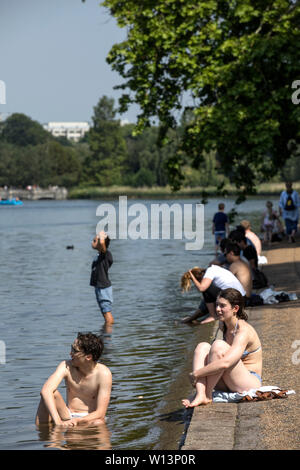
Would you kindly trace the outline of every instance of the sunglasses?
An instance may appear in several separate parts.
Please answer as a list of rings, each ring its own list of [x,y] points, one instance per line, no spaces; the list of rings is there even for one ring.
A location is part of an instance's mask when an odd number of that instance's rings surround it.
[[[83,351],[79,351],[81,350],[75,348],[72,343],[71,348],[71,353],[75,354],[81,352]]]

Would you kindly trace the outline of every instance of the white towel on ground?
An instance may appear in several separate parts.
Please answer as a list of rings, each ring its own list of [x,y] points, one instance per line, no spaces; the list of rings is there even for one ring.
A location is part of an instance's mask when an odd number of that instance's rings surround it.
[[[252,389],[240,393],[236,392],[226,392],[215,390],[213,392],[213,402],[226,403],[231,403],[243,401],[252,401],[266,400],[274,398],[284,398],[289,395],[295,394],[295,390],[289,390],[281,389],[275,386],[263,386],[256,389]],[[264,396],[261,394],[267,394]]]
[[[267,258],[264,256],[258,255],[258,265],[260,265],[267,264],[268,262]]]

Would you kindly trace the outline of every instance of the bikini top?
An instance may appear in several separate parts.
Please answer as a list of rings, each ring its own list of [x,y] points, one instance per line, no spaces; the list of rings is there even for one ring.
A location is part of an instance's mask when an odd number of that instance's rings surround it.
[[[249,355],[254,353],[260,350],[261,348],[261,346],[258,347],[258,348],[252,351],[249,351],[245,350],[242,355],[242,359],[248,356]],[[233,332],[233,336],[235,336],[237,331],[238,323],[238,321],[237,321]],[[224,342],[226,340],[225,338],[225,334],[223,331],[223,338]]]

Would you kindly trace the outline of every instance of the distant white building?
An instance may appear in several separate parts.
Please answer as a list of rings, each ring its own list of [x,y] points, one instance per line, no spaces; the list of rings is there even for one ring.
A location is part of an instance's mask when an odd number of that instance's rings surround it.
[[[77,142],[85,135],[85,133],[89,131],[90,127],[89,122],[50,122],[47,124],[43,125],[44,129],[51,133],[55,137],[65,137],[70,140]]]

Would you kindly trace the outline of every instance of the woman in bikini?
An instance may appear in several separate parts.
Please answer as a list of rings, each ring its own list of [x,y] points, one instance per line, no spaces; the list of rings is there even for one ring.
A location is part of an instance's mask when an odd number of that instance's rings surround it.
[[[228,288],[219,293],[216,304],[216,313],[220,322],[219,328],[223,331],[223,340],[215,340],[211,345],[205,342],[199,343],[194,352],[193,365],[193,371],[190,375],[191,382],[196,389],[196,393],[192,399],[185,399],[181,401],[186,408],[212,403],[212,393],[214,389],[229,392],[242,392],[254,388],[259,388],[262,384],[261,376],[262,370],[262,352],[260,340],[254,328],[247,323],[247,315],[244,310],[244,301],[242,295],[236,289]]]

